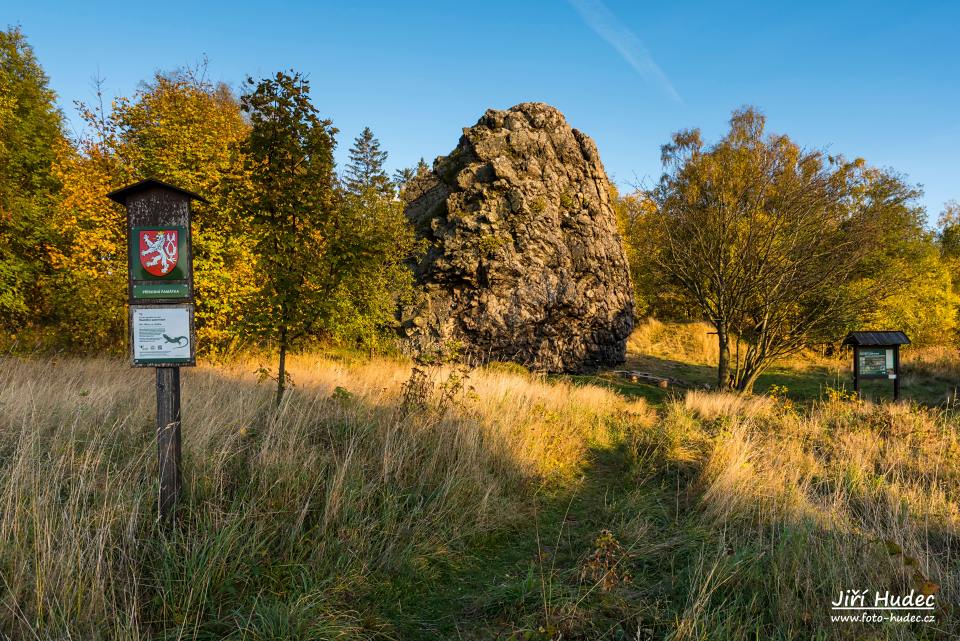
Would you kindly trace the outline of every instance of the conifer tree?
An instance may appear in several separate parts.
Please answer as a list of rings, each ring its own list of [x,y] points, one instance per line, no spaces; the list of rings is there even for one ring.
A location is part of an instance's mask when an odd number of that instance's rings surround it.
[[[369,127],[365,127],[361,135],[355,138],[353,146],[349,152],[350,159],[344,174],[344,185],[347,191],[357,196],[370,188],[384,197],[394,197],[394,186],[385,172],[384,167],[388,154],[380,149],[380,143]]]
[[[413,178],[424,175],[429,171],[429,167],[422,156],[415,167],[402,168],[395,171],[393,181],[401,195],[401,200],[408,184]]]

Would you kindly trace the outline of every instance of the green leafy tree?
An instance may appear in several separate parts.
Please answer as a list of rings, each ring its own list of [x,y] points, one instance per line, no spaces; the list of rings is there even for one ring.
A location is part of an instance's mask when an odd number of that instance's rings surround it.
[[[347,192],[358,195],[368,190],[372,190],[384,197],[393,197],[395,192],[393,184],[383,169],[388,156],[387,152],[381,150],[379,142],[369,127],[365,127],[360,136],[356,138],[349,152],[349,162],[344,173],[344,185]]]
[[[938,244],[937,235],[925,229],[926,212],[918,203],[921,191],[906,184],[905,179],[890,171],[865,168],[862,180],[853,194],[857,206],[866,207],[876,226],[876,250],[864,260],[863,278],[856,285],[856,289],[883,289],[886,283],[893,283],[888,296],[878,301],[859,318],[859,326],[906,331],[915,346],[953,340],[956,329],[956,314],[957,298],[951,278],[951,260]]]
[[[945,203],[937,223],[936,241],[939,248],[942,265],[950,275],[952,294],[960,299],[960,202],[952,200]],[[956,308],[952,316],[955,320],[957,313]],[[954,306],[960,305],[960,300]]]
[[[939,217],[937,226],[938,230],[937,234],[937,238],[943,257],[951,259],[960,259],[960,203],[955,200],[951,200],[944,204],[944,208]]]
[[[689,320],[697,317],[697,309],[691,309],[686,297],[664,276],[656,261],[662,243],[659,234],[657,205],[649,194],[639,190],[622,196],[611,186],[612,191],[610,200],[615,214],[627,257],[634,289],[635,309],[638,317],[645,316],[671,320]]]
[[[336,188],[332,153],[335,143],[332,122],[320,118],[309,97],[309,85],[299,74],[291,72],[260,81],[242,100],[243,109],[249,114],[252,129],[245,147],[250,179],[234,196],[247,203],[261,282],[258,310],[251,316],[251,328],[257,336],[275,341],[279,348],[276,400],[279,405],[287,385],[286,354],[302,341],[324,339],[371,346],[396,324],[396,309],[413,294],[412,276],[405,262],[420,248],[397,200],[386,197],[375,182],[355,191],[339,192]]]
[[[661,150],[666,171],[652,195],[658,209],[658,237],[663,245],[656,257],[659,268],[716,329],[719,343],[718,386],[749,392],[760,374],[776,359],[815,344],[832,342],[905,282],[906,276],[889,267],[902,257],[904,245],[884,241],[915,230],[917,210],[911,203],[917,192],[905,186],[898,177],[868,168],[861,160],[851,162],[800,148],[786,136],[766,134],[764,116],[750,107],[732,114],[729,133],[711,147],[704,144],[697,129],[678,133]]]
[[[62,130],[62,116],[55,104],[56,95],[48,86],[48,80],[19,27],[0,32],[0,325],[12,332],[45,316],[43,283],[51,272],[51,253],[57,240],[49,223],[49,216],[60,186],[54,168],[58,154],[67,146]]]
[[[922,254],[914,258],[908,268],[910,275],[906,285],[894,291],[863,318],[864,326],[905,331],[914,345],[919,346],[949,343],[955,341],[957,326],[957,308],[960,301],[953,284],[955,269],[949,261],[942,259],[936,245],[930,242]]]
[[[386,198],[372,186],[359,194],[346,193],[339,204],[336,224],[330,226],[328,242],[331,249],[325,258],[329,285],[325,293],[326,302],[322,327],[330,337],[342,343],[369,348],[376,347],[398,327],[397,308],[411,302],[414,292],[414,279],[406,262],[422,249],[422,243],[416,240],[413,230],[403,211],[402,202]]]
[[[280,404],[286,387],[286,357],[291,346],[314,333],[325,314],[324,299],[335,291],[340,278],[334,262],[323,259],[331,253],[329,232],[337,226],[333,153],[335,131],[330,120],[321,119],[309,96],[309,83],[300,74],[280,72],[257,83],[248,77],[248,84],[254,88],[241,99],[242,108],[249,116],[252,128],[244,146],[250,174],[250,187],[247,200],[261,282],[259,314],[253,319],[258,335],[275,340],[279,350],[276,401]]]

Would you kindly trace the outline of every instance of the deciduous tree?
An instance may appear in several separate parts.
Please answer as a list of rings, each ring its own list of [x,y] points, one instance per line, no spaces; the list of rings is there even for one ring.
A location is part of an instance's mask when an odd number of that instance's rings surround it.
[[[863,278],[855,284],[858,289],[883,288],[885,281],[894,283],[889,296],[876,302],[860,319],[860,326],[905,331],[915,346],[953,340],[957,325],[957,297],[951,277],[951,259],[941,251],[935,234],[925,228],[926,212],[918,203],[920,190],[907,184],[904,178],[888,170],[866,169],[857,190],[856,204],[869,207],[869,214],[877,228],[876,249],[865,261]]]
[[[250,176],[249,190],[239,196],[247,202],[262,288],[250,326],[256,336],[273,340],[279,348],[277,403],[281,402],[287,383],[286,354],[302,340],[329,339],[370,346],[396,323],[396,306],[412,293],[412,276],[404,262],[419,248],[399,202],[385,195],[378,180],[342,193],[335,188],[333,156],[335,130],[331,122],[320,118],[309,97],[309,85],[299,74],[290,72],[259,81],[241,101],[253,127],[245,147]]]
[[[240,110],[239,102],[225,85],[207,82],[202,63],[199,67],[158,74],[132,96],[113,99],[109,110],[81,105],[81,114],[88,125],[86,136],[77,142],[77,152],[64,154],[57,170],[65,188],[54,221],[62,242],[56,258],[57,268],[54,291],[61,334],[76,346],[82,340],[119,344],[125,324],[123,306],[126,263],[126,232],[122,209],[103,198],[105,192],[146,177],[154,177],[202,194],[210,202],[194,204],[193,250],[199,344],[207,353],[235,338],[245,300],[255,291],[251,251],[244,217],[226,196],[222,185],[243,181],[244,164],[239,148],[249,129]]]
[[[610,200],[615,213],[629,264],[634,291],[635,311],[638,317],[648,316],[660,319],[685,320],[699,317],[696,310],[692,309],[687,299],[663,273],[656,260],[663,243],[659,237],[658,212],[656,202],[645,192],[640,190],[621,196],[615,189]]]
[[[960,202],[952,200],[945,203],[937,224],[937,238],[943,257],[960,260]]]
[[[916,194],[893,176],[867,168],[861,160],[850,162],[815,151],[803,150],[785,135],[767,135],[764,116],[750,107],[733,113],[729,131],[717,144],[706,146],[697,130],[678,132],[662,150],[665,173],[653,193],[658,210],[658,233],[663,247],[656,257],[660,268],[716,328],[720,347],[718,386],[749,392],[758,377],[773,360],[815,343],[833,341],[899,286],[903,277],[890,271],[878,278],[885,253],[900,251],[883,240],[903,231],[889,228],[890,223],[914,211],[908,203]],[[870,278],[870,287],[857,286]]]
[[[280,72],[256,83],[249,77],[248,82],[253,89],[241,99],[243,109],[249,116],[252,128],[245,146],[251,184],[248,203],[261,284],[259,314],[253,319],[258,335],[275,340],[279,350],[276,402],[280,404],[286,387],[286,357],[289,350],[299,340],[314,333],[326,310],[323,298],[332,294],[341,275],[333,262],[323,259],[333,253],[330,246],[331,232],[337,228],[333,154],[335,129],[330,120],[321,119],[310,100],[308,82],[300,74]]]
[[[373,186],[358,194],[346,193],[339,203],[337,224],[330,226],[328,242],[330,250],[325,258],[327,289],[324,321],[321,327],[333,338],[357,347],[375,347],[397,327],[397,307],[410,302],[414,289],[413,276],[406,261],[422,248],[422,242],[416,240],[413,230],[403,211],[402,203],[392,198],[386,198]]]
[[[49,87],[47,78],[20,28],[0,32],[0,325],[13,332],[46,314],[42,284],[51,272],[50,253],[57,241],[49,223],[49,216],[59,185],[53,167],[58,153],[66,144],[62,129],[62,116],[55,104],[55,94]]]

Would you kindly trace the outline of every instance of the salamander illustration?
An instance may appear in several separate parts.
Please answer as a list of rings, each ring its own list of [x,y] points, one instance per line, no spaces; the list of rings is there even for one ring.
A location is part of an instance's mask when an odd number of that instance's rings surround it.
[[[163,333],[163,337],[167,343],[172,343],[179,347],[184,347],[188,344],[189,340],[187,336],[182,336],[173,338]]]

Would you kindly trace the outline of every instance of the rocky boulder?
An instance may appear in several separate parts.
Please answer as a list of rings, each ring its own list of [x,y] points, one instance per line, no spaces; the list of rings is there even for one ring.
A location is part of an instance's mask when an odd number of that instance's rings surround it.
[[[633,327],[633,301],[628,266],[610,201],[610,186],[595,145],[589,137],[569,126],[560,111],[543,103],[524,103],[507,110],[488,110],[474,127],[466,128],[454,152],[436,159],[432,170],[412,180],[405,191],[406,214],[421,238],[428,240],[428,249],[414,270],[423,290],[423,299],[404,313],[404,330],[412,339],[458,341],[473,360],[515,361],[536,370],[555,372],[585,372],[624,361],[626,340]]]

